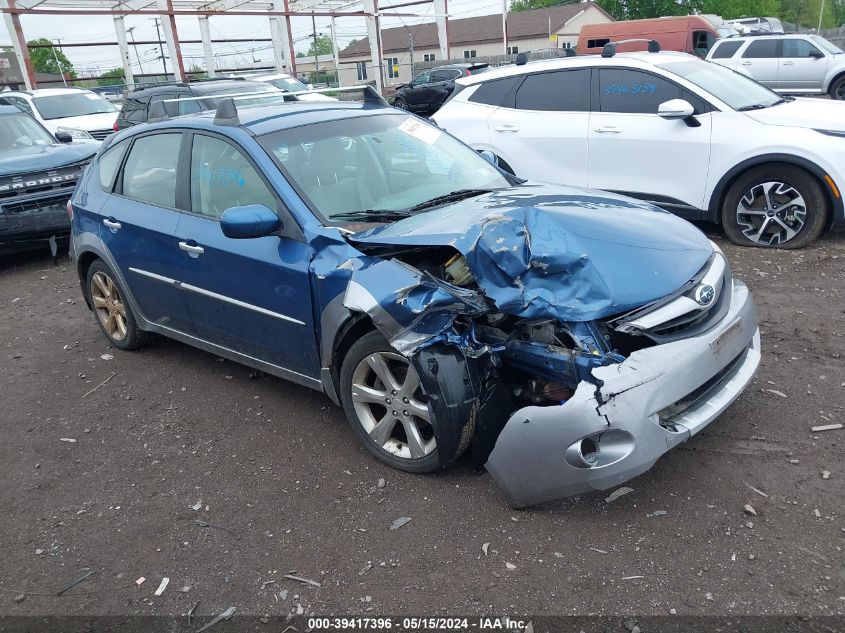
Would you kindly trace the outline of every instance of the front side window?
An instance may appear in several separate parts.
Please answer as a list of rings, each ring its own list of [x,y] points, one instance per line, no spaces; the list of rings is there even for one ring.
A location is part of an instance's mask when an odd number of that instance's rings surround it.
[[[723,41],[717,45],[712,54],[711,59],[727,59],[732,57],[739,49],[742,45],[742,41]]]
[[[597,38],[595,39],[588,39],[587,44],[587,48],[601,48],[610,42],[610,38]]]
[[[661,103],[674,99],[681,98],[681,90],[679,86],[658,76],[636,70],[603,68],[599,70],[600,102],[600,112],[611,112],[647,114],[656,114]]]
[[[387,211],[400,212],[442,195],[468,189],[499,189],[511,186],[501,173],[475,152],[438,128],[412,116],[397,113],[365,116],[282,130],[259,137],[259,142],[273,159],[316,214],[326,223],[341,222],[344,214],[369,211],[376,215]]]
[[[122,192],[124,196],[156,206],[172,208],[176,208],[177,166],[182,137],[182,133],[163,133],[136,138],[125,164],[122,177]]]
[[[744,58],[755,59],[774,58],[778,57],[778,40],[769,39],[752,41],[748,46],[742,56]]]
[[[0,116],[0,156],[11,157],[22,149],[30,147],[49,145],[56,141],[42,127],[25,113]]]
[[[551,111],[567,111],[574,112],[589,111],[590,72],[587,68],[575,70],[558,71],[528,75],[522,84],[517,90],[515,98],[515,105],[516,109]]]
[[[513,76],[500,79],[493,80],[482,83],[473,93],[468,100],[472,102],[496,106],[513,107],[513,103],[507,104],[506,100],[516,85],[520,83],[523,77],[517,76]]]
[[[412,81],[413,86],[419,85],[426,84],[430,82],[431,74],[426,72],[419,75]]]
[[[106,113],[111,113],[117,110],[112,104],[95,93],[85,92],[72,93],[49,96],[37,96],[32,99],[35,108],[43,119],[47,120]]]
[[[782,40],[782,57],[787,58],[800,58],[823,57],[823,53],[815,46],[808,41],[803,39],[791,38]]]
[[[263,205],[273,210],[277,209],[275,197],[242,152],[227,142],[214,137],[195,135],[192,143],[191,174],[191,212],[213,218],[220,218],[225,210],[232,207],[251,205]]]
[[[120,115],[120,118],[124,120],[137,123],[145,121],[147,109],[146,100],[130,99],[126,99],[123,103]]]

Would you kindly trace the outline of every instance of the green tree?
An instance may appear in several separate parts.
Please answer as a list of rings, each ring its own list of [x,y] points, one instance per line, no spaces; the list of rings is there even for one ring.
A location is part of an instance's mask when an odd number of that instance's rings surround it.
[[[785,21],[800,27],[813,28],[818,26],[820,13],[822,9],[822,0],[781,0],[780,13],[779,17]],[[825,1],[822,16],[822,28],[827,28],[838,25],[832,2]]]
[[[58,74],[67,73],[72,77],[77,77],[72,62],[66,57],[64,53],[57,48],[29,48],[29,55],[35,71],[45,73]],[[41,44],[52,44],[51,40],[44,37],[28,41],[28,45]]]
[[[781,14],[781,4],[780,0],[701,0],[700,7],[701,13],[718,15],[727,20],[747,16],[777,16]]]
[[[330,37],[326,35],[317,35],[316,42],[316,55],[329,55],[333,53],[332,41]],[[314,57],[315,53],[315,42],[312,37],[311,44],[307,52],[306,57]]]
[[[509,9],[510,12],[518,12],[551,6],[561,4],[560,0],[513,0]]]
[[[123,67],[114,68],[103,73],[97,77],[97,85],[101,86],[120,85],[125,84],[125,73]]]
[[[186,72],[191,79],[199,79],[207,77],[207,71],[198,64],[194,63]]]

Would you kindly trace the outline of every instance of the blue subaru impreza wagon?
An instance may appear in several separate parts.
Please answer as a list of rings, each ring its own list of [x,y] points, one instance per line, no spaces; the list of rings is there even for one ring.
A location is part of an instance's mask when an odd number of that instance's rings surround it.
[[[662,454],[699,432],[736,399],[755,373],[761,357],[755,307],[746,286],[732,277],[725,255],[695,227],[646,203],[603,192],[540,184],[515,178],[434,125],[369,96],[363,103],[318,101],[237,106],[237,98],[221,102],[216,111],[137,126],[108,138],[72,197],[72,247],[85,299],[110,344],[125,351],[141,347],[154,332],[320,391],[342,406],[356,435],[376,457],[397,468],[418,474],[450,466],[463,453],[490,472],[515,507],[613,486],[648,470]]]

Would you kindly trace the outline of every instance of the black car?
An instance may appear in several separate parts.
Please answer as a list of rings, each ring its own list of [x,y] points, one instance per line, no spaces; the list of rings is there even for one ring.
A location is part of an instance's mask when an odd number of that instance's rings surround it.
[[[116,123],[116,130],[121,130],[147,121],[151,104],[157,101],[168,101],[178,99],[190,99],[186,101],[169,102],[164,105],[169,116],[185,115],[215,108],[220,96],[247,93],[267,93],[278,94],[280,91],[272,85],[262,82],[237,79],[222,79],[220,80],[207,80],[188,83],[168,84],[139,88],[128,93],[125,98]]]
[[[409,84],[405,84],[399,87],[393,101],[395,107],[421,114],[430,115],[437,111],[451,94],[454,89],[454,81],[459,78],[479,73],[488,70],[488,64],[453,64],[438,67],[418,74]]]
[[[70,226],[67,204],[77,182],[87,165],[99,149],[100,144],[95,142],[72,142],[69,134],[59,132],[55,138],[32,117],[14,106],[0,106],[0,254],[24,249],[38,242],[49,241],[55,255],[56,239],[69,236]]]

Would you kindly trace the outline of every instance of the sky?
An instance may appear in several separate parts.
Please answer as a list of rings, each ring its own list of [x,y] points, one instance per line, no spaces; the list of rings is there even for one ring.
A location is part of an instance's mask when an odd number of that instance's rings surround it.
[[[54,41],[79,42],[116,41],[113,19],[109,16],[60,16],[22,15],[21,22],[27,40],[44,37]],[[269,42],[212,44],[220,66],[225,68],[259,66],[271,66],[273,62],[272,50]],[[211,39],[240,38],[270,38],[269,21],[266,17],[220,15],[210,18]],[[98,73],[121,66],[118,46],[72,47],[63,49],[81,76]],[[461,18],[501,12],[501,5],[492,0],[450,0],[448,4],[450,18]],[[162,70],[156,45],[139,45],[136,52],[130,45],[130,54],[135,72],[154,72]],[[341,49],[351,40],[366,37],[365,18],[357,17],[336,18],[338,44]],[[434,4],[423,4],[398,10],[416,14],[421,17],[382,18],[382,28],[419,24],[426,21],[433,21]],[[136,40],[157,40],[154,16],[126,16],[126,28],[135,27],[132,34]],[[293,17],[292,28],[296,51],[306,52],[310,44],[312,22],[310,17]],[[178,35],[182,39],[201,39],[196,17],[176,17]],[[204,66],[201,44],[184,44],[182,50],[186,67],[196,64]],[[317,17],[316,22],[317,32],[328,35],[330,31],[330,19]],[[0,20],[0,46],[9,45],[11,40],[5,26],[5,21]],[[392,0],[383,0],[384,5],[393,4]]]

